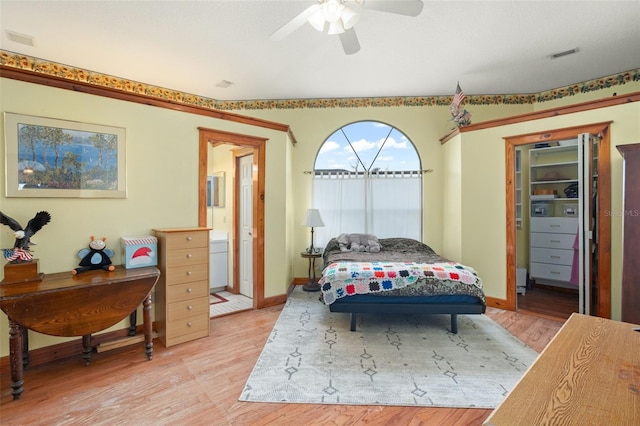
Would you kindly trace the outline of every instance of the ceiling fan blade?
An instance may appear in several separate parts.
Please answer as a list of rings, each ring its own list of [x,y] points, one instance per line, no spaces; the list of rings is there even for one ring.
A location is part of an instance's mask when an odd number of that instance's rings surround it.
[[[340,40],[345,54],[350,55],[356,53],[360,50],[360,45],[356,34],[354,29],[352,27],[339,35]]]
[[[273,33],[271,34],[270,38],[277,41],[284,39],[296,30],[301,27],[306,23],[308,18],[315,13],[320,9],[320,4],[314,4],[306,9],[295,17],[286,23],[281,27]]]
[[[364,8],[402,15],[417,17],[421,12],[424,6],[422,0],[353,0],[356,4]]]

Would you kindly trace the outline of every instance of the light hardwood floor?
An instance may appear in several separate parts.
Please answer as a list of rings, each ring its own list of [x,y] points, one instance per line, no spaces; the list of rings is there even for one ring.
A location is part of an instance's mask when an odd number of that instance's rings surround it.
[[[517,303],[518,311],[523,311],[527,313],[532,313],[549,318],[568,319],[572,313],[579,311],[579,298],[577,290],[575,291],[562,289],[558,289],[541,285],[536,285],[531,289],[526,291],[526,294],[517,294]]]
[[[156,342],[153,360],[146,361],[141,344],[95,354],[91,366],[84,366],[81,355],[53,363],[28,368],[25,372],[25,390],[20,400],[12,401],[9,373],[1,375],[0,422],[3,426],[18,425],[217,425],[480,425],[492,410],[482,409],[464,409],[259,403],[239,402],[238,398],[283,305],[255,311],[247,311],[212,319],[210,337],[168,348]],[[487,314],[537,351],[541,351],[561,327],[561,322],[524,314],[489,308]]]

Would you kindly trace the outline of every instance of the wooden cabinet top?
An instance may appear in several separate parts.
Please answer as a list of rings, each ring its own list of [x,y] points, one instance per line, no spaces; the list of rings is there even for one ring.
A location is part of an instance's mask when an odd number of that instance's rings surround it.
[[[623,158],[633,153],[637,153],[640,152],[640,143],[634,143],[636,144],[617,145],[616,147],[623,157]]]
[[[536,360],[503,402],[487,419],[483,425],[550,424],[594,424],[603,425],[640,424],[640,390],[637,385],[640,374],[640,332],[634,330],[637,325],[574,313]]]
[[[211,229],[212,228],[204,227],[189,227],[185,228],[175,228],[153,229],[154,232],[163,233],[172,233],[183,232],[204,231],[210,231]]]

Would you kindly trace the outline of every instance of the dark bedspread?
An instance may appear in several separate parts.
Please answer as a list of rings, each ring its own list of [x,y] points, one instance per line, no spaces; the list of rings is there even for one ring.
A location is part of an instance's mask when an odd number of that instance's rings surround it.
[[[431,264],[436,263],[451,262],[450,260],[442,257],[427,245],[416,240],[404,238],[393,238],[379,239],[381,249],[379,253],[359,252],[342,252],[335,237],[329,241],[324,250],[323,257],[325,268],[335,262],[372,262],[376,261],[389,262],[410,262]],[[477,297],[482,303],[486,304],[485,298],[480,279],[478,279],[478,285],[470,285],[456,281],[438,279],[434,278],[421,278],[416,282],[401,288],[378,292],[370,294],[381,297],[390,296],[424,296],[447,295],[465,295]]]
[[[446,259],[439,255],[427,245],[416,240],[405,238],[393,238],[379,239],[381,249],[379,253],[359,252],[341,252],[337,240],[334,238],[329,241],[323,253],[324,266],[334,262],[342,262],[346,261],[357,262],[385,261],[392,262],[405,262],[428,263],[450,262],[450,260]]]

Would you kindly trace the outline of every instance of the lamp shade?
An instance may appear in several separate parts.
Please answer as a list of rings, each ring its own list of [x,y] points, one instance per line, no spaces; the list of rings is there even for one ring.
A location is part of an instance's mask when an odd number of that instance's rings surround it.
[[[308,227],[321,227],[325,226],[318,209],[308,209],[304,220],[302,225]]]
[[[332,35],[342,34],[345,31],[341,21],[339,20],[334,22],[330,22],[327,34]]]
[[[352,10],[346,7],[345,7],[342,12],[342,13],[341,17],[344,29],[349,29],[351,28],[358,22],[359,18],[359,14],[358,14]]]
[[[316,12],[309,16],[308,21],[317,31],[323,32],[325,28],[326,22],[319,5],[315,5],[318,6]]]

